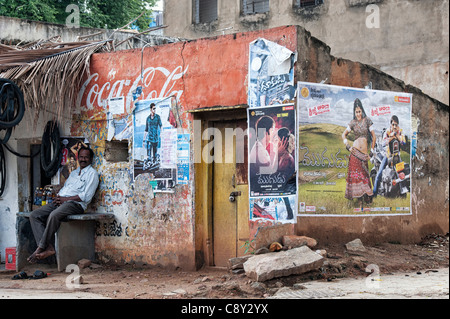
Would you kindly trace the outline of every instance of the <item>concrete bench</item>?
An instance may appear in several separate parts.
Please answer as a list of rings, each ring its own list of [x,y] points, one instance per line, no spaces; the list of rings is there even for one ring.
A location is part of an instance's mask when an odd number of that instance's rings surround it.
[[[58,271],[64,271],[69,264],[75,264],[81,259],[88,259],[95,262],[95,238],[96,222],[102,220],[110,220],[114,219],[114,214],[104,213],[87,213],[68,216],[62,223],[55,237],[56,261]],[[16,251],[16,270],[19,271],[30,263],[26,260],[37,247],[29,220],[31,212],[17,212],[16,227],[17,242]]]

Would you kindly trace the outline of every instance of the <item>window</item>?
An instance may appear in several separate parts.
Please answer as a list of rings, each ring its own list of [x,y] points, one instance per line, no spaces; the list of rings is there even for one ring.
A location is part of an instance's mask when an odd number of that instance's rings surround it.
[[[128,141],[117,141],[113,140],[115,141],[106,141],[106,147],[104,156],[106,161],[111,163],[126,162],[129,160],[128,155],[129,150],[128,149]]]
[[[161,11],[153,11],[152,13],[151,20],[149,26],[150,27],[158,27],[163,26],[163,12]]]
[[[245,15],[252,14],[269,12],[270,11],[270,7],[269,0],[243,0],[243,12]]]
[[[323,0],[294,0],[294,7],[299,8],[311,7],[321,5],[323,4]]]
[[[218,11],[217,0],[194,0],[194,18],[195,24],[205,23],[209,23],[214,21],[217,20],[218,16]]]

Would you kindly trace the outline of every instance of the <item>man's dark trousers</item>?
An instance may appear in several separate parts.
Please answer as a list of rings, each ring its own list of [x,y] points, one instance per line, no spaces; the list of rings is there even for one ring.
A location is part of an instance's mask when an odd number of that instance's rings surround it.
[[[72,201],[64,203],[58,207],[55,204],[51,203],[41,207],[33,211],[30,216],[30,222],[36,242],[38,247],[45,250],[50,242],[51,243],[54,235],[59,228],[62,220],[63,220],[68,216],[76,214],[81,214],[85,211],[80,204]]]

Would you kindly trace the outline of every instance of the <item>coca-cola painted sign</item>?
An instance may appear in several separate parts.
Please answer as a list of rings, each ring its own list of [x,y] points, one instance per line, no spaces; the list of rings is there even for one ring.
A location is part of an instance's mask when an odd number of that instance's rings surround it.
[[[112,98],[122,97],[126,97],[126,109],[129,110],[132,105],[132,95],[140,85],[142,88],[143,92],[139,99],[148,99],[165,98],[170,96],[174,96],[180,100],[184,90],[176,88],[177,82],[187,73],[189,66],[184,67],[179,66],[171,70],[161,67],[151,67],[147,68],[140,74],[131,79],[115,79],[111,81],[107,81],[102,83],[99,79],[99,73],[95,73],[88,77],[79,93],[77,104],[78,107],[84,107],[88,110],[92,110],[98,107],[105,107],[105,102]],[[111,74],[111,71],[107,74]]]

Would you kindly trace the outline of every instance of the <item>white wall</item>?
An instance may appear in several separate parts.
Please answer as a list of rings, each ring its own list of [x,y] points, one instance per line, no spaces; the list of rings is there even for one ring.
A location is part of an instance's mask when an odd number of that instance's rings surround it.
[[[23,209],[26,198],[31,195],[30,190],[31,177],[30,174],[30,160],[16,156],[4,148],[6,163],[6,182],[4,194],[0,197],[0,249],[2,261],[5,262],[5,247],[16,247],[16,213]],[[41,112],[41,116],[37,116],[32,106],[27,106],[23,120],[14,129],[11,137],[7,144],[13,150],[21,154],[30,155],[30,144],[40,144],[46,123],[54,117],[53,113]],[[70,125],[65,121],[59,121],[61,134],[70,135]],[[35,118],[38,121],[34,122]]]

